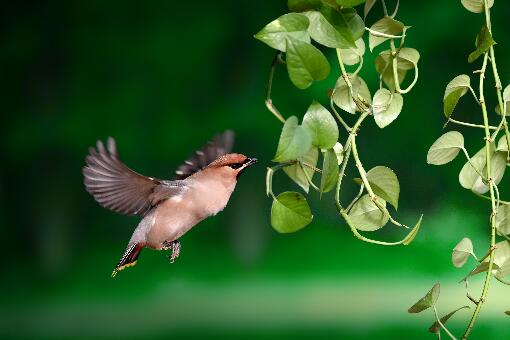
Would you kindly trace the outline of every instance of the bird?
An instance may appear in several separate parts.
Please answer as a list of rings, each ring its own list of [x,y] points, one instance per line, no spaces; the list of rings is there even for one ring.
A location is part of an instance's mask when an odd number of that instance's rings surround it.
[[[169,259],[172,264],[179,256],[181,247],[179,240],[186,232],[203,220],[220,212],[226,207],[239,177],[244,170],[257,162],[257,158],[251,158],[239,153],[231,153],[234,141],[234,131],[229,130],[217,135],[204,146],[193,154],[176,170],[175,175],[171,180],[163,180],[144,176],[130,169],[119,159],[115,140],[111,137],[107,138],[106,147],[101,140],[97,141],[96,148],[90,147],[82,172],[86,190],[102,207],[124,215],[138,215],[142,218],[133,233],[125,251],[112,272],[112,277],[125,268],[134,266],[137,262],[141,252],[145,247],[157,250],[170,250]]]

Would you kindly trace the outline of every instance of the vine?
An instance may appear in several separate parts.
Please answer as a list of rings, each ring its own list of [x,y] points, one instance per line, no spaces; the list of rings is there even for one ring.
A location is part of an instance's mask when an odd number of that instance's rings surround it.
[[[485,20],[476,38],[476,49],[468,57],[469,64],[481,60],[481,67],[473,72],[478,78],[478,93],[471,85],[471,78],[467,75],[459,75],[449,82],[444,93],[444,113],[448,123],[453,123],[467,128],[482,129],[484,145],[472,158],[464,145],[464,137],[459,131],[447,132],[434,142],[428,152],[427,159],[428,164],[440,165],[448,163],[457,157],[461,150],[466,158],[466,162],[459,174],[459,181],[462,187],[471,191],[476,195],[490,201],[489,224],[489,244],[484,256],[479,259],[475,254],[471,240],[465,236],[454,248],[452,254],[452,264],[458,268],[463,267],[471,256],[477,264],[462,281],[465,286],[467,300],[474,305],[474,310],[462,338],[466,339],[470,334],[480,314],[483,305],[487,298],[492,277],[504,284],[510,285],[504,278],[510,274],[510,203],[501,199],[498,186],[502,179],[507,166],[510,166],[510,134],[506,118],[510,113],[510,85],[503,91],[497,68],[491,25],[491,8],[494,4],[494,0],[461,0],[462,5],[469,11],[483,14]],[[432,306],[436,320],[429,330],[440,338],[442,329],[451,339],[456,337],[444,326],[449,318],[458,311],[470,306],[463,306],[439,318],[437,308],[440,287],[437,283],[424,297],[409,309],[409,313],[418,313]],[[468,123],[451,118],[458,101],[469,91],[472,94],[481,111],[483,124]],[[490,125],[488,108],[485,98],[486,75],[491,67],[497,98],[497,105],[494,111],[499,116],[497,126]],[[469,277],[485,272],[485,279],[479,298],[474,298],[469,291]],[[504,312],[510,316],[510,311]]]
[[[308,195],[310,188],[322,195],[334,191],[334,202],[340,216],[347,224],[355,237],[366,242],[382,245],[408,245],[415,237],[421,225],[421,217],[415,225],[400,241],[387,242],[363,236],[361,232],[375,231],[390,223],[399,227],[410,228],[392,216],[388,204],[397,210],[400,190],[398,178],[392,170],[384,166],[377,166],[366,172],[357,143],[361,135],[361,127],[367,118],[373,118],[378,127],[383,128],[392,123],[401,113],[403,105],[403,95],[411,91],[418,79],[418,63],[420,55],[416,49],[405,47],[406,35],[409,27],[395,19],[400,4],[397,0],[393,13],[389,14],[385,1],[380,0],[383,16],[368,28],[365,21],[377,0],[288,0],[288,7],[290,12],[267,24],[255,37],[277,51],[271,64],[265,103],[267,108],[283,125],[274,161],[279,164],[267,169],[266,185],[267,195],[273,199],[271,211],[271,224],[276,231],[283,233],[295,232],[312,223],[313,215],[305,197],[301,192],[289,191],[274,195],[273,190],[273,175],[281,170]],[[280,65],[286,67],[291,82],[298,88],[304,90],[315,82],[325,80],[332,70],[326,54],[333,50],[340,74],[333,89],[327,99],[329,110],[317,101],[312,102],[300,123],[296,116],[285,117],[275,105],[272,98],[273,76]],[[378,88],[373,94],[359,73],[364,67],[365,41],[367,37],[370,52],[386,44],[388,48],[378,53],[375,62],[375,70],[379,76]],[[341,202],[342,185],[348,163],[353,158],[359,177],[354,179],[359,187],[359,192],[347,205]],[[364,3],[364,19],[359,15],[354,7]],[[314,181],[315,173],[320,174],[320,182]],[[411,71],[414,75],[412,79],[407,76]],[[323,159],[320,166],[319,155]]]

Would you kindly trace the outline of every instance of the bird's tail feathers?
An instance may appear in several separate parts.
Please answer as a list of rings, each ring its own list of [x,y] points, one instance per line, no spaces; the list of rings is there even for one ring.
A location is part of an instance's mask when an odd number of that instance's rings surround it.
[[[129,244],[124,254],[120,260],[119,261],[112,273],[112,277],[115,277],[118,272],[126,268],[136,265],[137,260],[142,249],[143,249],[143,245],[138,243],[131,243],[133,244]]]

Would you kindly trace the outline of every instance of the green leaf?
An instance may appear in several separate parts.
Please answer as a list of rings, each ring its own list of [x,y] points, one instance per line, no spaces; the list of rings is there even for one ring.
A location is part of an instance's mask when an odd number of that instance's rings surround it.
[[[281,163],[297,159],[307,153],[311,147],[311,138],[307,131],[303,127],[298,125],[298,120],[296,116],[291,116],[286,121],[281,132],[276,154],[273,161]]]
[[[358,230],[367,231],[374,231],[379,229],[383,227],[388,222],[389,218],[388,214],[381,212],[375,203],[371,200],[370,196],[366,194],[359,199],[353,206],[349,212],[349,217],[352,223]],[[380,200],[382,206],[386,207],[386,201]]]
[[[342,76],[340,76],[337,81],[333,94],[332,98],[334,103],[343,110],[352,114],[356,113],[357,107],[351,95],[349,88],[347,84]],[[369,89],[366,83],[361,77],[357,76],[353,76],[349,74],[350,79],[352,87],[353,95],[357,97],[360,96],[369,104],[372,102]]]
[[[510,242],[506,240],[496,243],[495,247],[496,247],[495,251],[494,262],[492,273],[498,278],[502,279],[506,276],[510,274]],[[468,277],[475,275],[479,273],[486,272],[488,269],[489,261],[488,256],[484,261],[469,274]]]
[[[329,63],[321,51],[312,45],[292,37],[287,37],[287,47],[286,60],[289,77],[295,86],[301,89],[305,89],[311,85],[313,81],[323,80],[327,77],[330,71]]]
[[[452,262],[455,267],[459,268],[463,267],[465,263],[466,263],[470,256],[474,256],[472,243],[470,239],[465,236],[455,247],[452,252]]]
[[[509,148],[508,147],[508,143],[506,138],[506,134],[499,139],[497,146],[496,151],[501,152],[508,152]]]
[[[385,127],[392,123],[398,116],[402,109],[403,104],[403,100],[402,96],[398,93],[391,93],[388,89],[382,88],[377,91],[374,95],[373,102],[373,113],[376,124],[381,128]]]
[[[397,177],[393,171],[389,168],[382,166],[376,166],[367,172],[367,178],[375,194],[389,203],[398,210],[398,204],[400,188],[399,182]]]
[[[325,192],[329,192],[330,190],[334,188],[338,180],[339,168],[336,152],[332,149],[328,149],[324,154],[323,165],[322,170],[321,183],[320,185],[321,193]]]
[[[333,147],[338,140],[339,134],[337,123],[331,113],[318,102],[314,101],[308,109],[303,119],[302,125],[308,132],[312,140],[312,145],[322,149],[328,149]]]
[[[308,176],[312,180],[316,171],[308,167],[302,165],[300,162],[303,162],[316,167],[319,153],[317,148],[311,148],[307,153],[298,159],[299,162],[283,168],[284,172],[297,184],[307,193],[309,192],[309,188],[310,184],[306,176]]]
[[[361,4],[365,2],[365,0],[336,0],[336,2],[339,6],[348,7],[353,7]]]
[[[440,290],[440,284],[436,283],[428,293],[411,307],[408,310],[409,313],[419,313],[433,306],[436,302],[439,296]]]
[[[444,103],[444,113],[447,119],[449,118],[453,112],[460,98],[461,97],[466,94],[470,86],[470,79],[468,75],[463,74],[456,77],[451,81],[449,83],[446,88],[443,101]]]
[[[290,11],[295,12],[304,12],[304,11],[320,9],[322,6],[322,1],[320,0],[288,0],[288,7]]]
[[[459,132],[455,131],[451,131],[444,134],[436,140],[430,148],[427,155],[427,163],[435,165],[442,165],[448,163],[457,157],[458,153],[464,148],[464,139],[463,135]]]
[[[339,48],[339,52],[342,58],[343,63],[350,66],[353,65],[360,63],[365,52],[365,44],[362,38],[356,40],[355,45],[356,43],[356,48],[340,49]]]
[[[496,221],[496,228],[499,234],[502,235],[510,235],[510,205],[500,205],[498,208],[497,212]]]
[[[472,165],[467,162],[462,169],[459,175],[459,181],[462,187],[469,189],[478,194],[483,194],[487,192],[489,188],[475,170],[474,170]],[[496,185],[499,184],[503,177],[506,167],[506,154],[503,152],[496,152],[494,143],[492,143],[490,148],[491,170],[491,178]],[[485,175],[486,173],[486,160],[485,147],[482,147],[471,159],[473,164],[479,172]]]
[[[353,42],[359,39],[364,35],[365,31],[365,25],[363,19],[358,15],[356,10],[352,8],[343,8],[339,11],[343,14],[353,38]]]
[[[344,150],[343,145],[337,142],[334,146],[333,148],[337,157],[338,165],[341,165],[344,159]]]
[[[392,18],[387,16],[379,20],[371,26],[371,30],[389,35],[397,36],[403,34],[404,25],[403,23]],[[375,35],[371,33],[369,35],[369,48],[372,52],[374,48],[388,39],[388,38]]]
[[[489,50],[491,46],[495,45],[497,43],[493,39],[491,34],[487,26],[482,26],[482,27],[476,38],[476,50],[471,53],[468,57],[468,62],[471,63],[473,62]]]
[[[371,10],[375,4],[377,0],[368,0],[365,2],[364,11],[364,16],[365,20],[368,14]]]
[[[505,314],[510,316],[510,309],[509,311],[505,311]]]
[[[420,57],[419,53],[417,50],[410,48],[402,48],[400,52],[397,56],[397,75],[399,84],[402,84],[408,71],[414,69],[418,62]],[[392,54],[391,50],[384,50],[375,58],[375,64],[377,72],[381,75],[384,82],[392,92],[395,90],[395,84],[393,70],[392,60],[391,56]]]
[[[409,245],[414,240],[417,235],[422,223],[423,215],[421,215],[420,218],[409,234],[407,235],[402,243],[404,245]]]
[[[462,5],[469,11],[470,11],[474,13],[482,13],[484,10],[484,0],[461,0]],[[490,8],[494,5],[494,0],[488,0],[488,7]]]
[[[308,33],[314,40],[323,45],[332,48],[356,48],[355,39],[344,16],[341,12],[328,8],[323,8],[322,11],[310,11],[302,13],[307,16],[310,22],[308,29]]]
[[[311,223],[313,216],[305,197],[299,193],[295,192],[285,192],[278,195],[273,201],[271,212],[271,224],[275,230],[281,233],[291,233],[299,230]]]
[[[469,306],[463,306],[447,314],[440,318],[440,320],[443,325],[444,326],[449,319],[457,312],[462,309],[467,308],[469,309]],[[436,320],[429,328],[429,332],[436,334],[440,333],[441,327],[438,321]]]
[[[259,32],[254,37],[275,49],[285,52],[286,50],[286,39],[290,37],[291,38],[308,43],[310,42],[310,37],[307,31],[309,24],[309,20],[305,15],[296,13],[290,13],[282,16],[268,24]]]
[[[505,115],[508,116],[510,115],[510,85],[506,86],[503,92],[503,98],[502,96],[503,105],[506,106],[506,110]],[[500,116],[502,111],[499,106],[500,105],[497,105],[495,110]]]

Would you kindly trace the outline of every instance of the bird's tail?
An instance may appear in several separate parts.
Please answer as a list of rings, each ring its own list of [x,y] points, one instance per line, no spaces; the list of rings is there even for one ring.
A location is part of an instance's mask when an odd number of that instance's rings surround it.
[[[124,254],[120,260],[119,261],[112,273],[112,277],[115,277],[118,272],[128,267],[131,267],[135,265],[139,256],[140,253],[143,248],[143,245],[138,243],[132,243],[130,244],[129,244]]]

